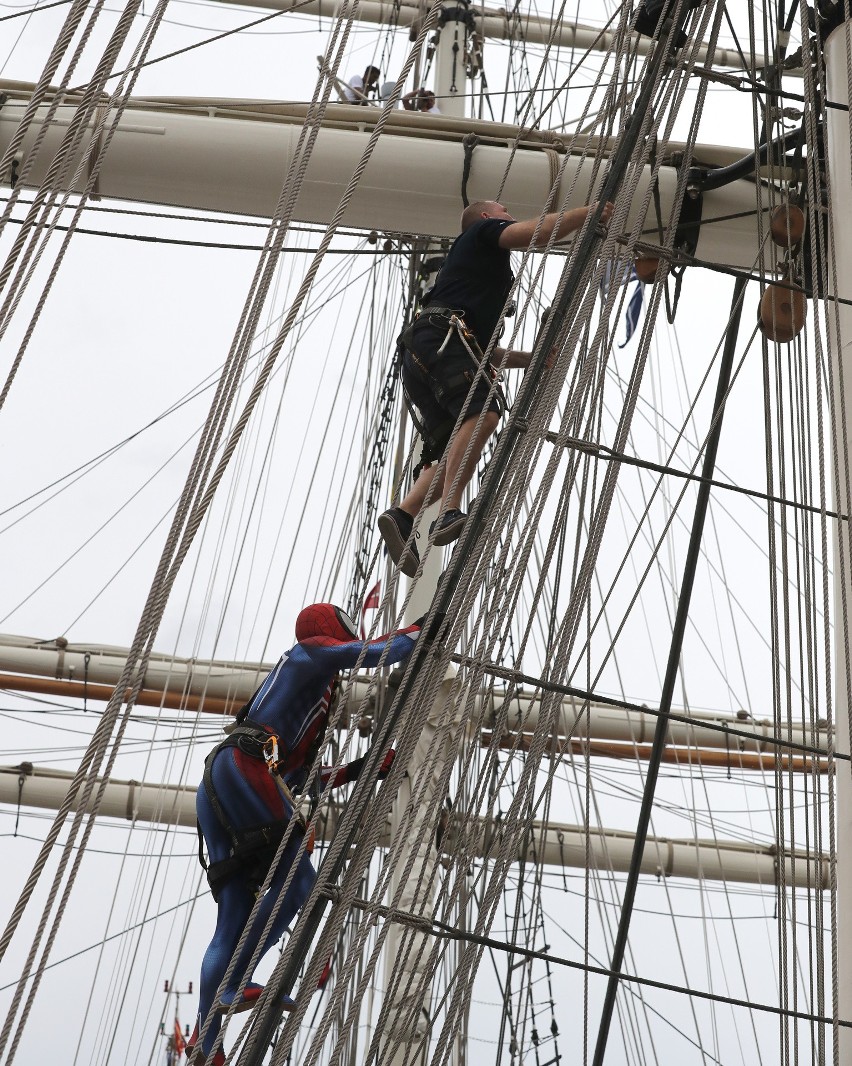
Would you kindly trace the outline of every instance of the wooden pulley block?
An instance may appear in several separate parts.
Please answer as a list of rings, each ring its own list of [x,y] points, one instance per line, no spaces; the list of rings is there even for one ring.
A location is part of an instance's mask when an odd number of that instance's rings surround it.
[[[801,287],[789,282],[768,284],[761,298],[758,314],[758,320],[761,330],[769,340],[780,343],[788,343],[798,335],[804,326],[806,315],[806,297]]]
[[[798,248],[803,236],[805,227],[805,216],[803,210],[797,205],[788,203],[779,206],[774,209],[770,217],[770,235],[775,244],[784,248]]]
[[[638,257],[633,264],[638,278],[641,282],[646,284],[654,282],[659,264],[659,258],[645,257]]]

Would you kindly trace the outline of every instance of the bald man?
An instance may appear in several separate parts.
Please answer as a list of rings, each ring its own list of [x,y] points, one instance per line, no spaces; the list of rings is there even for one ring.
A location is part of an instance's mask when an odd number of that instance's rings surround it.
[[[411,535],[414,521],[437,475],[433,499],[441,499],[441,512],[429,531],[435,545],[449,544],[460,536],[467,516],[460,509],[462,494],[473,474],[485,443],[496,429],[503,409],[496,390],[491,389],[494,373],[489,362],[483,365],[483,355],[497,326],[514,279],[510,263],[510,250],[546,245],[554,233],[558,241],[580,228],[596,204],[525,221],[516,221],[501,203],[477,200],[462,213],[461,234],[455,239],[426,304],[411,329],[403,333],[402,381],[419,418],[423,447],[419,474],[400,505],[384,512],[378,519],[379,530],[395,564],[408,576],[414,576],[420,557]],[[503,368],[528,368],[532,353],[493,347],[490,359]],[[463,408],[464,417],[449,447],[445,465],[439,473],[437,463],[442,457]],[[612,204],[605,204],[601,221],[608,222],[612,212]]]

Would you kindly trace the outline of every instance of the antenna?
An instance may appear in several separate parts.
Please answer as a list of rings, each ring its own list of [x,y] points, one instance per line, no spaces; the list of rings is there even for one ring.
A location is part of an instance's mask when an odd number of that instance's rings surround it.
[[[163,1019],[160,1024],[161,1035],[167,1036],[166,1049],[166,1066],[177,1066],[185,1047],[190,1034],[189,1023],[185,1024],[183,1032],[181,1031],[180,1020],[180,996],[193,994],[193,982],[189,982],[187,988],[183,990],[172,988],[169,979],[165,978],[163,990],[167,998],[163,1015],[164,1019],[168,1017],[168,998],[173,995],[175,1000],[174,1022],[170,1029],[167,1029],[167,1022]]]

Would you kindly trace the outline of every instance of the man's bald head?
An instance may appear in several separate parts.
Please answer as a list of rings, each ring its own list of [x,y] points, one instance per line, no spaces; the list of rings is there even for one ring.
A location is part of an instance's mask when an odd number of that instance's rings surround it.
[[[461,232],[466,231],[470,226],[484,218],[505,218],[513,220],[503,205],[495,201],[478,200],[472,203],[464,210],[461,219]]]

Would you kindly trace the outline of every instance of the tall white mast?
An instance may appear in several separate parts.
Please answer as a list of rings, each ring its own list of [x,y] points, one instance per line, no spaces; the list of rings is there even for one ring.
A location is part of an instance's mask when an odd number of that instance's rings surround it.
[[[848,205],[852,204],[852,177],[848,80],[852,38],[852,24],[847,20],[829,35],[824,47],[828,99],[848,109],[827,108],[827,161],[832,210],[830,214],[830,235],[837,292],[832,294],[848,299],[852,294],[852,243],[849,239]],[[848,761],[837,761],[836,875],[838,996],[836,1008],[840,1020],[852,1020],[852,956],[847,948],[852,941],[852,768]],[[834,543],[834,627],[835,655],[834,716],[838,752],[850,753],[850,737],[847,660],[850,648],[847,612],[852,605],[850,581],[850,536],[848,522],[836,521]],[[827,313],[831,337],[835,396],[832,431],[835,463],[839,473],[835,506],[840,513],[849,514],[852,495],[847,478],[850,455],[848,400],[844,419],[840,390],[852,384],[852,307],[839,301],[830,303]],[[852,1032],[841,1027],[839,1041],[839,1063],[852,1062]]]
[[[389,903],[403,911],[429,917],[435,893],[435,872],[439,857],[435,841],[434,812],[442,801],[440,793],[443,771],[458,749],[459,720],[450,711],[449,692],[456,672],[450,668],[434,700],[391,811],[389,841],[400,838],[391,861]],[[425,989],[429,957],[429,934],[392,922],[385,944],[385,987],[390,1006],[385,1031],[385,1058],[390,1066],[419,1066],[424,1063],[429,1044],[431,996]],[[421,553],[425,557],[420,575],[406,582],[410,595],[405,615],[407,625],[428,613],[443,569],[443,549],[433,546],[427,555],[424,547]],[[421,517],[419,545],[426,546],[429,525],[439,516],[440,500],[434,500]],[[447,50],[449,42],[443,34],[435,56],[440,70],[440,55]],[[464,107],[464,90],[454,102]],[[435,274],[425,281],[426,289],[434,283]],[[421,446],[415,439],[415,456]],[[406,485],[402,486],[401,495],[405,495]]]
[[[465,102],[467,94],[466,56],[469,33],[473,20],[467,0],[444,4],[439,20],[438,40],[434,58],[435,84],[434,90],[441,113],[449,116],[461,118],[465,116]]]

